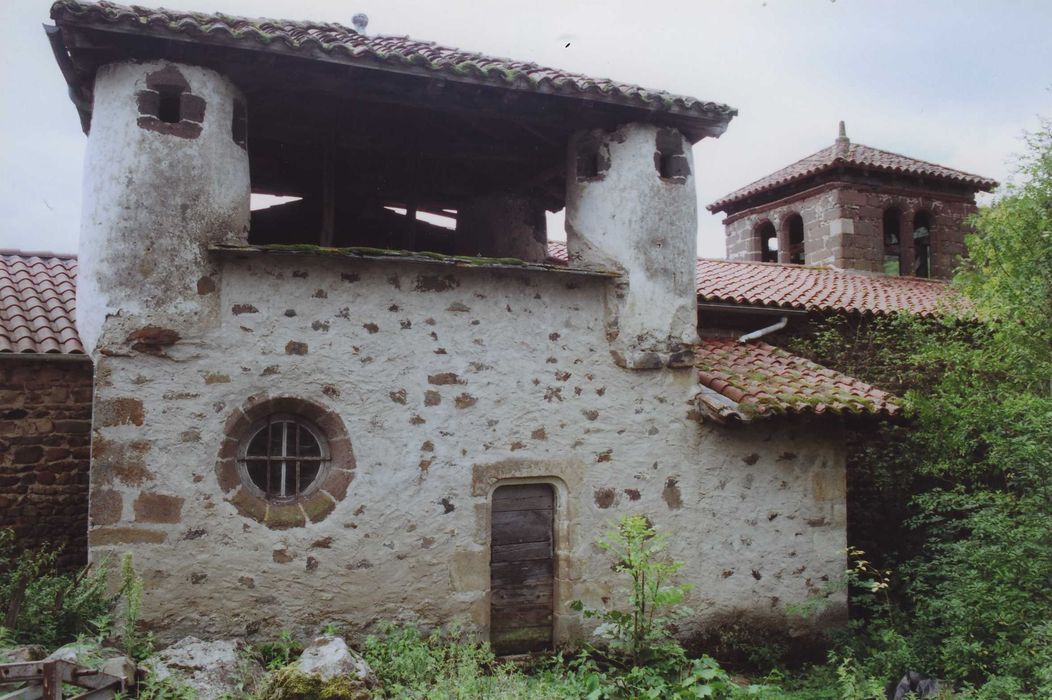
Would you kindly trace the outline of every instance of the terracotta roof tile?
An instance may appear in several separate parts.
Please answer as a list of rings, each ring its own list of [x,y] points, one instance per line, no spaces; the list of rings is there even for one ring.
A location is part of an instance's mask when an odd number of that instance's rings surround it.
[[[696,282],[699,298],[705,301],[744,304],[811,311],[868,314],[877,315],[902,312],[931,317],[959,298],[953,288],[943,281],[911,277],[873,275],[822,267],[768,263],[699,259],[696,266]]]
[[[811,311],[878,315],[899,312],[913,313],[922,316],[932,316],[952,302],[957,304],[960,298],[946,282],[919,278],[861,274],[832,268],[769,263],[698,259],[696,265],[696,286],[699,300]],[[567,261],[566,243],[553,241],[548,248],[549,262]]]
[[[933,178],[966,186],[974,190],[990,191],[999,183],[991,179],[860,144],[850,143],[845,139],[800,160],[729,194],[707,206],[708,210],[714,213],[725,209],[730,205],[755,195],[798,180],[838,167],[851,167],[897,174],[905,174]]]
[[[698,397],[699,406],[711,417],[720,420],[750,420],[778,415],[861,415],[890,418],[901,415],[901,408],[893,396],[861,381],[826,368],[762,342],[740,343],[733,339],[709,338],[703,340],[696,353],[696,364],[702,389]]]
[[[27,253],[15,251],[0,251],[0,353],[31,353],[84,354],[84,349],[75,330],[75,289],[77,262],[74,257],[47,253]]]
[[[254,48],[282,52],[294,51],[305,56],[320,54],[327,60],[349,64],[380,65],[398,69],[417,69],[451,79],[567,95],[701,118],[726,124],[738,111],[728,106],[605,79],[595,78],[529,63],[464,51],[406,37],[368,35],[336,23],[265,19],[125,6],[110,2],[91,3],[80,0],[58,0],[52,5],[51,16],[60,25],[110,26],[135,29],[139,34],[182,35],[203,43],[250,45]]]

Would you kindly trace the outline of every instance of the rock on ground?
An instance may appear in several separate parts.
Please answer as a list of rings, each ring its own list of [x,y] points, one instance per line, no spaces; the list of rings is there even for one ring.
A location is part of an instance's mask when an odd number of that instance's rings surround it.
[[[172,676],[190,686],[201,700],[217,700],[225,694],[236,691],[240,680],[262,673],[260,668],[241,654],[243,643],[239,640],[220,640],[208,642],[192,637],[187,637],[143,662],[142,666],[157,678],[162,679]]]
[[[302,673],[319,675],[323,681],[328,681],[338,676],[347,676],[371,684],[375,683],[375,678],[367,662],[360,656],[349,649],[344,639],[337,636],[324,635],[316,638],[306,648],[297,663],[297,667]]]
[[[93,642],[77,641],[60,647],[49,654],[43,660],[48,661],[59,660],[90,667],[96,667],[106,659],[123,655],[118,650],[102,647]]]
[[[43,646],[37,645],[19,645],[11,647],[0,649],[0,663],[23,663],[41,660],[47,655],[47,650]]]

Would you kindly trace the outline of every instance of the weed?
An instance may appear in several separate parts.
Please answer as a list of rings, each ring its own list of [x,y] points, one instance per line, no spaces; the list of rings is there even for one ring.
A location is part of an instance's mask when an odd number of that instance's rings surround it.
[[[291,632],[287,630],[281,630],[277,638],[271,641],[258,643],[251,648],[250,656],[259,662],[266,669],[272,671],[285,667],[300,656],[304,649],[303,645],[295,639]]]
[[[0,624],[6,638],[16,644],[39,644],[52,649],[85,634],[97,635],[107,615],[116,603],[118,597],[108,595],[106,585],[109,567],[106,561],[87,566],[74,573],[60,573],[55,566],[60,549],[45,547],[36,551],[16,552],[13,530],[0,530],[0,616]]]

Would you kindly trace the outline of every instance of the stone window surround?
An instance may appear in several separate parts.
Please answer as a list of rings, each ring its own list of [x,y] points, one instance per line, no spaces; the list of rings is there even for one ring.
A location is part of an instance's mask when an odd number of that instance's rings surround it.
[[[146,89],[138,91],[136,97],[139,116],[137,121],[138,127],[151,131],[180,138],[195,139],[201,134],[206,107],[205,99],[192,93],[189,84],[180,71],[173,65],[167,66],[146,76]],[[177,102],[179,119],[171,122],[163,112],[162,105],[173,99]]]
[[[353,478],[356,464],[350,439],[343,422],[334,410],[313,401],[294,396],[258,394],[248,399],[228,416],[224,426],[224,438],[219,450],[216,466],[216,479],[225,499],[235,507],[241,515],[255,520],[272,529],[286,529],[319,522],[329,515],[344,497]],[[258,489],[247,485],[243,479],[238,460],[241,443],[257,423],[272,414],[286,414],[301,417],[316,426],[329,446],[329,465],[327,473],[320,477],[317,485],[297,498],[280,501],[267,500],[260,495]]]

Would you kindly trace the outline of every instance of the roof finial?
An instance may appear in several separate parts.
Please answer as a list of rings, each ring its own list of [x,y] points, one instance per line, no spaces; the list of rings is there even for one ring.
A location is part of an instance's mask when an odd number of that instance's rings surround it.
[[[353,16],[352,23],[357,32],[364,35],[369,21],[369,19],[367,15],[363,13],[358,13]]]
[[[838,136],[835,143],[837,153],[841,155],[847,155],[850,145],[850,141],[847,136],[845,123],[842,119],[839,123]]]

